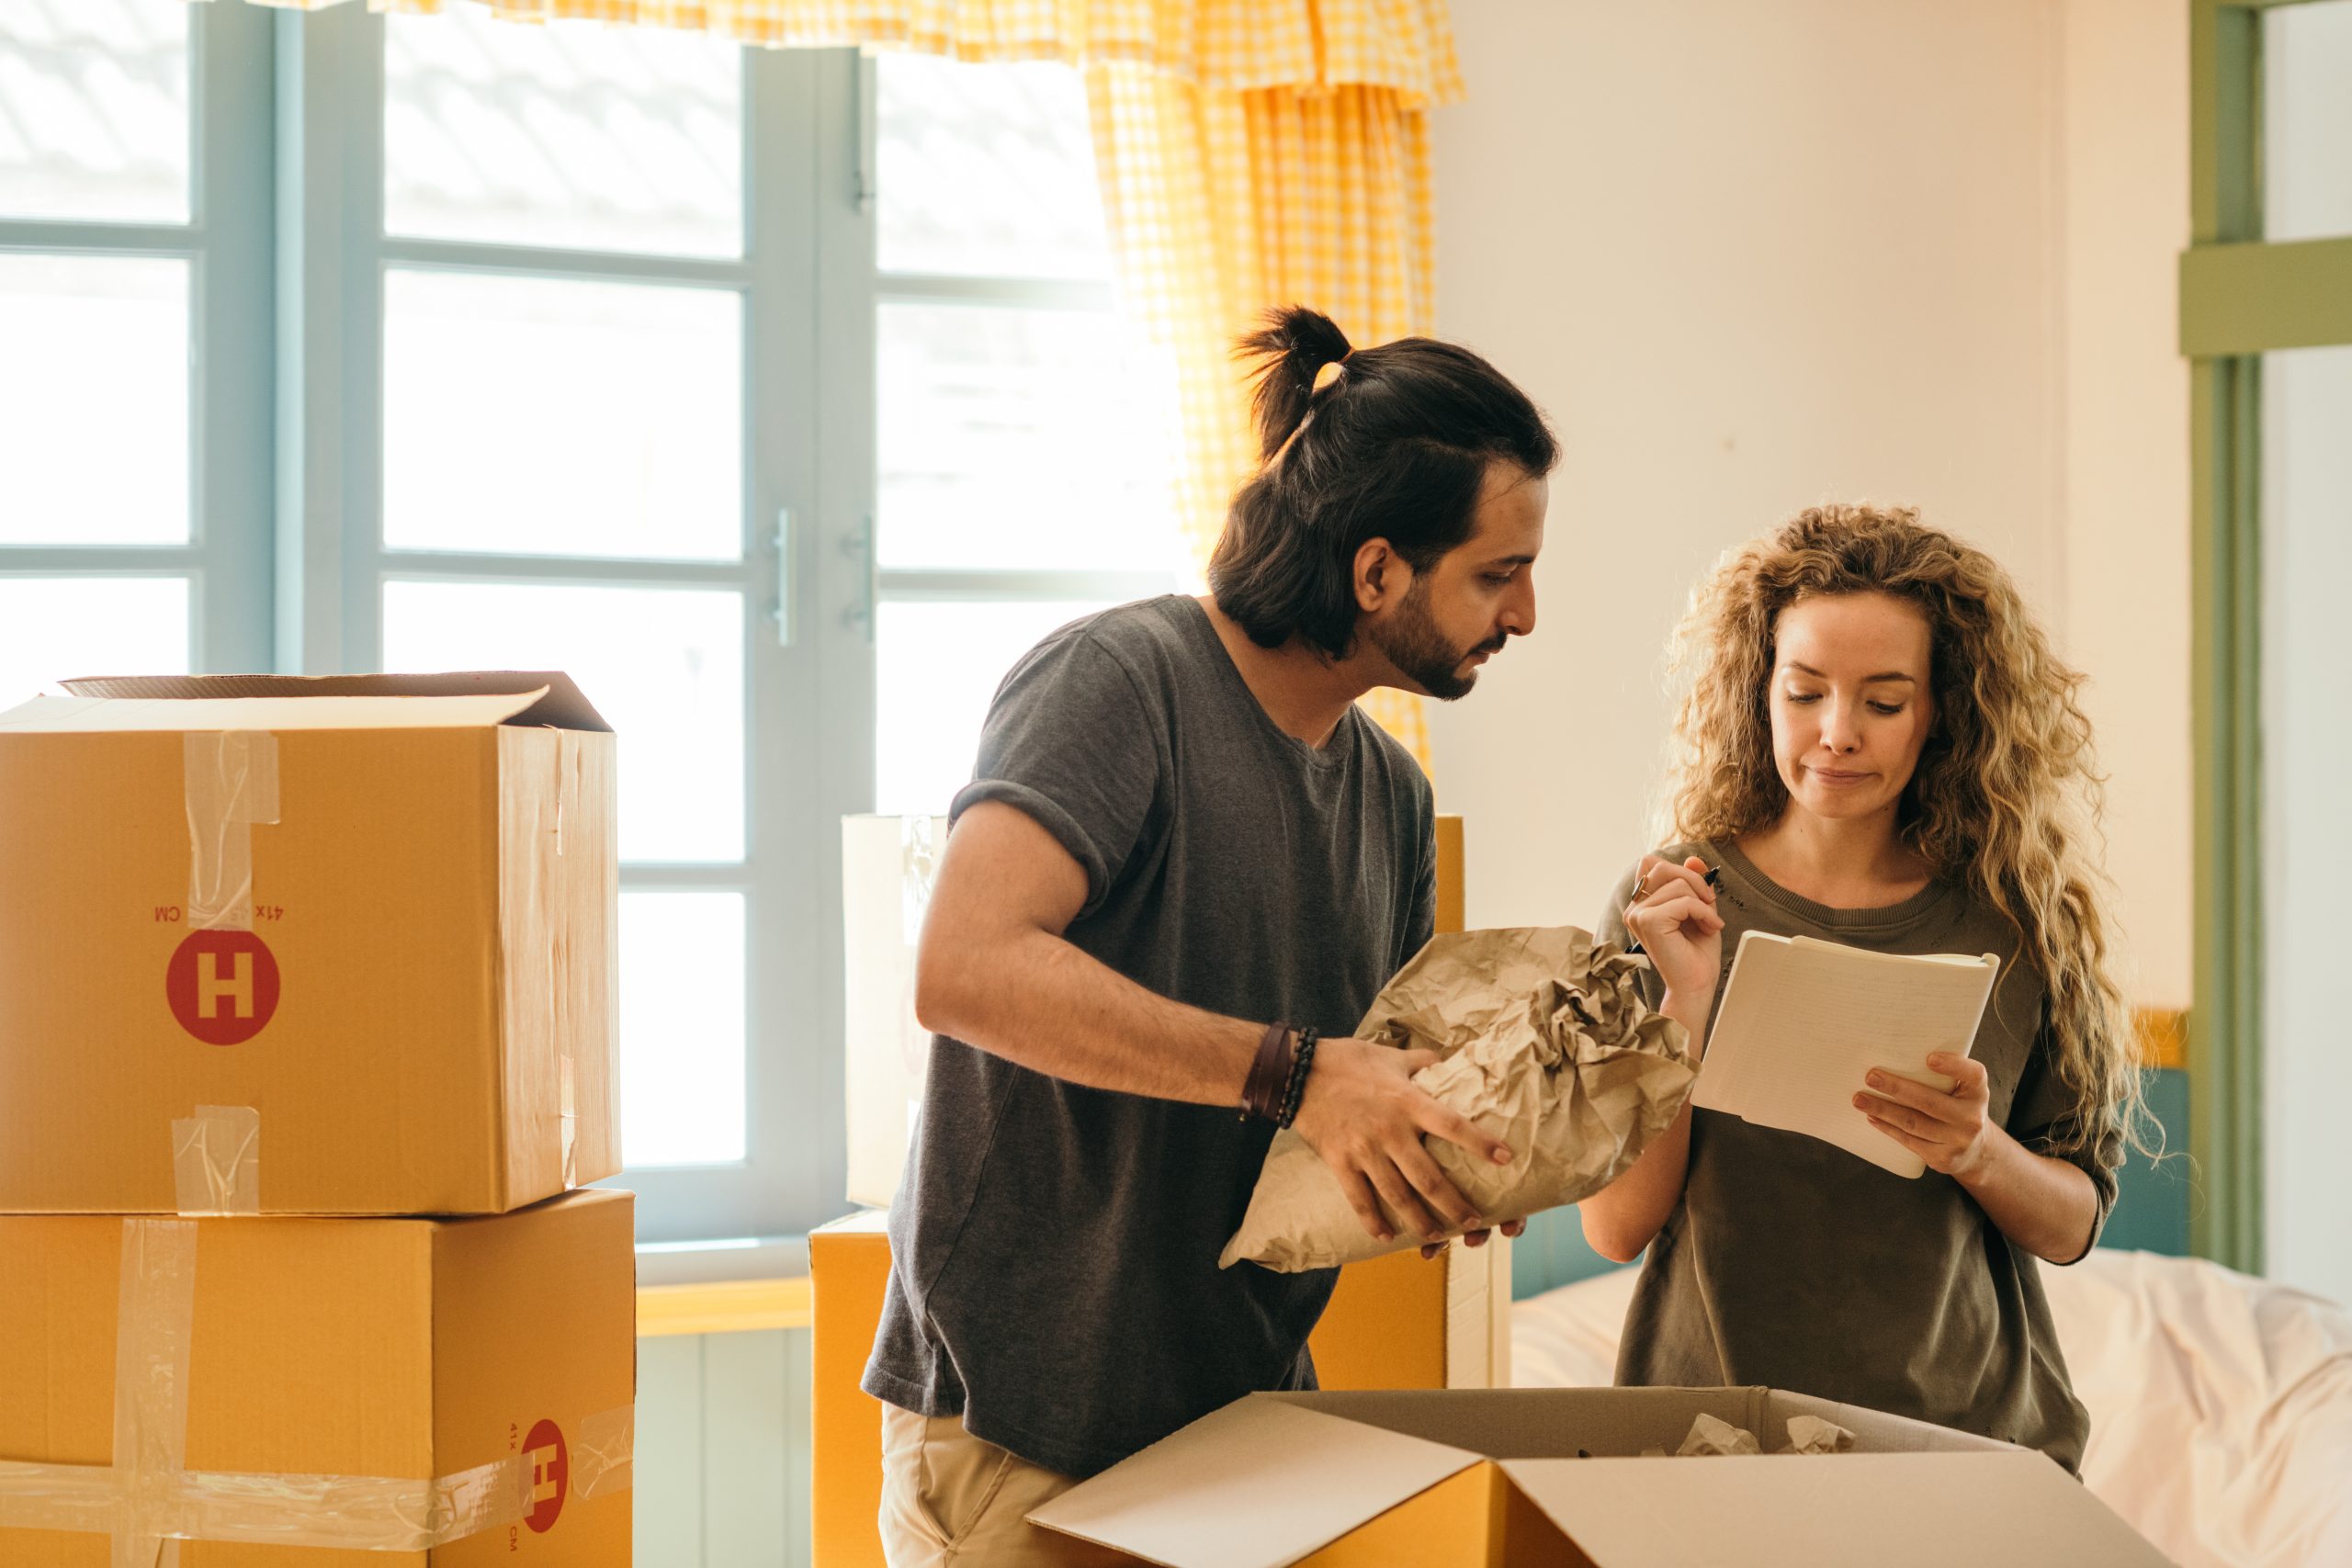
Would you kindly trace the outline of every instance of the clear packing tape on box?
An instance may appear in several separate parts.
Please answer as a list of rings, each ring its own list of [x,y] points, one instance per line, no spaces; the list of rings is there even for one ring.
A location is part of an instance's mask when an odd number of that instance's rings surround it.
[[[1443,1054],[1414,1079],[1437,1099],[1512,1148],[1516,1158],[1503,1167],[1433,1135],[1424,1142],[1435,1164],[1491,1224],[1515,1219],[1589,1196],[1630,1168],[1651,1139],[1672,1123],[1695,1083],[1696,1069],[1682,1026],[1648,1008],[1636,985],[1649,962],[1574,927],[1486,930],[1438,935],[1390,982],[1355,1032],[1358,1038]],[[1328,1165],[1295,1131],[1277,1133],[1239,1229],[1223,1250],[1221,1267],[1247,1260],[1281,1272],[1334,1267],[1415,1246],[1410,1235],[1383,1243],[1363,1230]]]
[[[188,1371],[194,1305],[197,1228],[189,1220],[125,1219],[116,1371],[112,1466],[0,1462],[0,1527],[108,1535],[113,1568],[177,1568],[179,1540],[194,1540],[384,1551],[426,1551],[528,1518],[547,1481],[531,1451],[433,1478],[192,1472],[186,1467]],[[585,1417],[570,1447],[569,1495],[584,1499],[628,1491],[633,1481],[634,1409],[627,1406]]]

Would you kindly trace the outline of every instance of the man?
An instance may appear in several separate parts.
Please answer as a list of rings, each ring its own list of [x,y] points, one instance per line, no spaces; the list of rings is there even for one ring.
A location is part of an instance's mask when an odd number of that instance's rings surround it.
[[[1275,1125],[1286,1116],[1331,1168],[1369,1231],[1433,1240],[1486,1223],[1429,1159],[1426,1134],[1506,1163],[1512,1154],[1409,1081],[1435,1057],[1346,1038],[1382,985],[1432,934],[1436,874],[1431,791],[1412,757],[1353,706],[1378,685],[1458,699],[1488,657],[1535,625],[1532,582],[1557,446],[1531,401],[1476,354],[1421,338],[1354,353],[1325,317],[1294,307],[1244,344],[1261,359],[1256,403],[1264,467],[1237,495],[1201,601],[1176,595],[1122,607],[1064,627],[1022,659],[1000,688],[983,733],[974,783],[959,794],[919,952],[916,1010],[935,1039],[917,1143],[892,1224],[893,1275],[865,1389],[885,1402],[883,1543],[892,1565],[1101,1562],[1111,1554],[1021,1521],[1057,1492],[1251,1390],[1314,1386],[1306,1344],[1337,1275],[1216,1268],[1219,1250],[1240,1219]]]

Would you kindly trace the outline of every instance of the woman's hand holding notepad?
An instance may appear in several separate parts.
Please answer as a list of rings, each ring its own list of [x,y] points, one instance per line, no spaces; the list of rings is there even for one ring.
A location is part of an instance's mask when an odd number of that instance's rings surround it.
[[[1817,1136],[1899,1176],[1916,1179],[1927,1169],[1923,1160],[1872,1127],[1854,1105],[1854,1094],[1871,1070],[1880,1069],[1949,1091],[1954,1080],[1928,1069],[1926,1057],[1937,1051],[1968,1055],[1999,964],[1996,956],[1887,954],[1804,937],[1787,938],[1753,931],[1744,933],[1709,1040],[1691,1103],[1760,1124]]]

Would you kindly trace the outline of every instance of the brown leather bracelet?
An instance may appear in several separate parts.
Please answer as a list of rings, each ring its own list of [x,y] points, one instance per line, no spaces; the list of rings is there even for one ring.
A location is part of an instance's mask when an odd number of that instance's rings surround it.
[[[1270,1024],[1261,1038],[1244,1087],[1242,1103],[1243,1116],[1270,1121],[1278,1120],[1282,1098],[1291,1074],[1293,1060],[1292,1029],[1286,1021]]]

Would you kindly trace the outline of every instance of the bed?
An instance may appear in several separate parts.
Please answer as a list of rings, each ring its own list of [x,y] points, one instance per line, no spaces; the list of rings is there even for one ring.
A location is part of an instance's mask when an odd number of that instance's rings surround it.
[[[2083,1477],[2093,1491],[2183,1568],[2352,1568],[2352,1311],[2321,1298],[2194,1259],[2102,1249],[2076,1266],[2042,1272],[2075,1387],[2093,1419]],[[1525,1299],[1513,1305],[1511,1367],[1518,1386],[1573,1386],[1609,1382],[1634,1272],[1628,1268]]]

